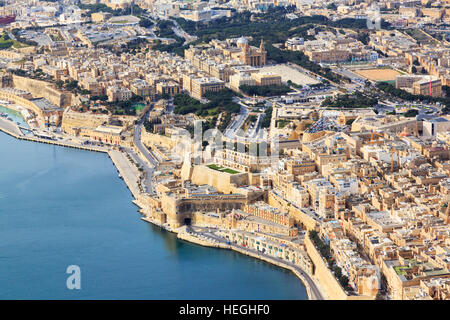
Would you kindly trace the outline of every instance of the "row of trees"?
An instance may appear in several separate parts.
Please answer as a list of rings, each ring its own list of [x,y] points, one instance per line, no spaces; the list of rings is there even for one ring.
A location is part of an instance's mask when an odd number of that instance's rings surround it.
[[[450,98],[448,95],[445,97],[434,97],[422,95],[415,95],[408,92],[404,90],[396,88],[396,87],[388,83],[384,82],[380,82],[376,85],[378,89],[392,96],[408,101],[421,101],[438,102],[444,105],[442,112],[447,115],[450,111]],[[444,89],[444,91],[446,90],[448,89]]]
[[[218,124],[217,129],[221,131],[222,132],[226,129],[231,122],[232,118],[232,114],[229,112],[224,112],[222,115],[221,121],[219,125]]]
[[[358,91],[351,95],[347,94],[343,95],[339,95],[335,98],[326,98],[322,103],[322,107],[335,108],[371,108],[375,107],[378,103],[378,99],[369,97],[365,95]]]
[[[240,111],[240,106],[233,101],[233,97],[237,95],[231,89],[226,88],[218,92],[209,92],[205,94],[205,98],[210,101],[207,103],[202,103],[186,94],[179,94],[174,97],[174,106],[175,104],[174,112],[178,114],[183,114],[194,113],[199,116],[204,116],[217,115],[222,112],[236,113]]]
[[[322,240],[316,230],[311,230],[309,233],[309,237],[312,241],[322,256],[327,261],[329,269],[332,270],[336,278],[345,290],[349,290],[349,280],[347,276],[342,274],[341,268],[335,264],[331,252],[329,245]]]
[[[265,114],[264,117],[261,122],[261,127],[264,128],[269,128],[271,123],[272,113],[273,110],[272,105],[265,110]]]

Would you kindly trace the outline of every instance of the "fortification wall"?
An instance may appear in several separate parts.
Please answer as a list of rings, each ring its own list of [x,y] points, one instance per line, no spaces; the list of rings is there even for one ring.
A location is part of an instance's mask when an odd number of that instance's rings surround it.
[[[45,98],[51,102],[59,107],[65,107],[70,105],[71,101],[71,94],[68,92],[61,91],[53,87],[51,83],[44,81],[32,79],[15,75],[13,75],[13,83],[14,87],[28,92],[37,98],[41,97]]]
[[[328,268],[324,259],[320,254],[308,236],[305,236],[305,246],[308,254],[315,267],[315,276],[319,279],[322,286],[326,291],[329,297],[334,300],[347,300],[347,295],[338,282],[334,276]]]
[[[309,231],[309,230],[313,230],[317,227],[317,222],[311,217],[306,214],[299,209],[293,206],[287,201],[277,196],[273,192],[269,192],[268,201],[269,205],[273,206],[289,213],[294,219],[296,223],[302,224],[305,229]]]
[[[192,182],[199,185],[207,184],[213,186],[220,192],[228,194],[233,190],[232,184],[239,185],[248,185],[248,174],[244,173],[236,174],[231,174],[212,169],[204,165],[198,165],[193,168],[192,178]]]

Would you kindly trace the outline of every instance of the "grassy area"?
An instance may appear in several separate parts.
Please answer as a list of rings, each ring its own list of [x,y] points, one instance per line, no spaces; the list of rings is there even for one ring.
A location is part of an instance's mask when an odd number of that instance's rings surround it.
[[[410,29],[405,31],[406,33],[416,40],[419,44],[424,45],[436,45],[440,42],[439,41],[430,36],[427,35],[423,30],[419,29]]]
[[[231,174],[236,174],[241,173],[237,171],[229,168],[218,166],[214,164],[211,164],[206,166],[214,170]]]
[[[49,35],[52,40],[56,42],[60,41],[64,41],[64,39],[59,32],[58,33],[54,34],[56,33],[50,33]]]
[[[279,129],[283,129],[287,125],[292,122],[288,120],[278,120],[277,122],[277,126]]]
[[[12,45],[13,47],[13,40],[7,39],[6,40],[4,36],[3,35],[0,39],[0,49],[6,49],[11,47]]]
[[[10,39],[8,35],[5,32],[0,38],[0,49],[7,49],[11,47],[18,48],[28,47],[30,45],[25,44],[15,40]]]
[[[395,266],[394,269],[397,274],[398,275],[402,275],[406,276],[407,274],[406,270],[410,269],[408,268],[410,267],[402,266]]]
[[[112,21],[113,24],[123,24],[130,23],[130,21],[126,20],[119,20],[117,21]]]
[[[135,108],[137,114],[139,114],[146,106],[146,104],[142,103],[136,103],[131,105],[133,106],[131,107]]]

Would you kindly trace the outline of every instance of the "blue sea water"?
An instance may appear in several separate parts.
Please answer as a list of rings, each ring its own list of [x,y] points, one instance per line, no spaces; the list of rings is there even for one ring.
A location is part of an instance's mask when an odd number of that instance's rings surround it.
[[[307,299],[305,287],[291,272],[231,251],[203,247],[178,240],[175,235],[142,221],[136,207],[132,203],[132,197],[124,182],[118,178],[118,173],[107,155],[17,140],[0,132],[0,299]],[[81,270],[81,290],[68,290],[66,284],[66,270],[69,265],[78,265]]]

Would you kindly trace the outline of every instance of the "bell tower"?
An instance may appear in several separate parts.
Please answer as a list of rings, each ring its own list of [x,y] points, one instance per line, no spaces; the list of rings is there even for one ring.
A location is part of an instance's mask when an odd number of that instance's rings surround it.
[[[266,65],[267,53],[265,49],[264,41],[265,40],[261,39],[259,50],[260,58],[260,65]]]

